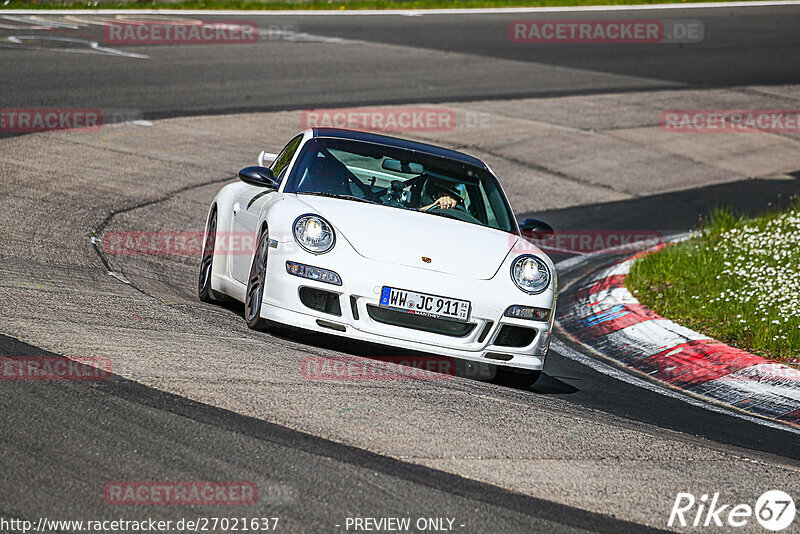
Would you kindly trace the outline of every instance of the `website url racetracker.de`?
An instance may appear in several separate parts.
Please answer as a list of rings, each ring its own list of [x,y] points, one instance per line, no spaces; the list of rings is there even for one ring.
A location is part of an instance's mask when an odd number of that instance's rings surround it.
[[[208,532],[272,532],[278,528],[279,518],[215,517],[198,517],[191,519],[167,520],[146,519],[136,520],[115,519],[111,520],[53,520],[46,518],[40,518],[36,521],[0,518],[0,533],[24,533],[35,532],[47,534],[58,532],[83,532],[93,534],[100,534],[124,532],[137,532],[161,534],[182,534]]]

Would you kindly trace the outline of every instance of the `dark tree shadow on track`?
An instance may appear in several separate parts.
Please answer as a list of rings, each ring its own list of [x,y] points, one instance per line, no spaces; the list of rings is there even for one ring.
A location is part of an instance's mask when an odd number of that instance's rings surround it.
[[[542,373],[537,382],[532,387],[532,391],[539,394],[551,394],[560,395],[576,393],[580,390],[572,385],[566,383],[560,380],[557,377]],[[561,377],[564,378],[570,379],[570,377]]]
[[[420,351],[391,347],[329,334],[290,327],[276,323],[269,323],[266,334],[278,339],[319,349],[335,351],[344,355],[371,359],[380,362],[391,362],[407,367],[426,365],[432,362],[441,362],[444,370],[443,374],[483,382],[489,382],[513,389],[528,391],[539,394],[571,394],[580,390],[543,372],[534,385],[528,386],[517,385],[511,378],[497,373],[497,367],[493,364],[481,362],[477,363]],[[243,304],[234,301],[220,303],[219,306],[233,312],[244,320]]]

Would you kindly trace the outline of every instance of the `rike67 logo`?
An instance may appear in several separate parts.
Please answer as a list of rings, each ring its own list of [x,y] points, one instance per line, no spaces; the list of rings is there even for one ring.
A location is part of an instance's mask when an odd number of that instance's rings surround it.
[[[692,493],[678,493],[674,502],[667,525],[669,527],[714,527],[737,528],[744,527],[750,523],[754,517],[763,528],[773,532],[783,531],[793,523],[796,513],[795,504],[791,496],[781,490],[771,490],[764,493],[757,499],[754,506],[745,503],[735,504],[724,503],[720,498],[720,494],[716,492],[712,495],[704,494],[697,498]]]

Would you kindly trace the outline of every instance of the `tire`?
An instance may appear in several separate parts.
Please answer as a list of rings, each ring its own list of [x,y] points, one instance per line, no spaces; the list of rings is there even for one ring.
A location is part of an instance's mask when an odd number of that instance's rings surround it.
[[[508,368],[498,367],[497,371],[496,380],[499,383],[503,385],[519,388],[527,388],[535,384],[541,374],[541,371],[513,370]]]
[[[268,250],[268,231],[265,225],[260,232],[249,275],[245,299],[245,308],[244,315],[248,328],[256,330],[265,330],[267,326],[267,322],[260,315],[266,279],[266,273]]]
[[[201,301],[209,303],[218,303],[222,301],[214,292],[211,288],[211,277],[215,248],[217,224],[217,209],[214,205],[210,214],[206,229],[197,288],[198,293],[198,297]]]

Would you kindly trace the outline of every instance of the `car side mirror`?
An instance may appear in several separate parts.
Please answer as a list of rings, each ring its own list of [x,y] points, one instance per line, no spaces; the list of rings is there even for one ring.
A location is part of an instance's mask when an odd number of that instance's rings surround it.
[[[539,240],[545,240],[554,236],[555,232],[552,226],[540,220],[532,218],[526,218],[519,224],[522,235],[525,237],[532,237]]]
[[[240,170],[238,174],[239,179],[248,184],[256,186],[265,187],[268,189],[277,190],[279,185],[271,169],[259,166],[250,166]]]

